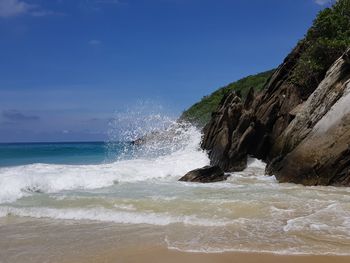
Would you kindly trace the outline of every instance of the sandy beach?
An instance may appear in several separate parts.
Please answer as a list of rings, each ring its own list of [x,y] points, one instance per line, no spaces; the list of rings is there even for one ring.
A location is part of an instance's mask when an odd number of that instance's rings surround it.
[[[92,223],[83,222],[79,223],[56,221],[43,219],[37,220],[22,218],[8,218],[0,220],[0,263],[40,263],[44,262],[53,263],[167,263],[223,263],[240,262],[249,263],[280,262],[337,263],[350,262],[350,256],[318,255],[298,255],[248,252],[243,253],[234,251],[219,253],[200,253],[188,252],[172,249],[162,240],[162,235],[156,234],[161,229],[144,226],[124,227],[112,224]]]
[[[193,263],[230,263],[234,262],[255,263],[278,263],[282,262],[287,263],[293,263],[297,262],[304,263],[326,263],[330,262],[335,263],[343,263],[350,262],[350,256],[321,256],[287,255],[281,255],[258,253],[194,253],[182,252],[159,247],[149,247],[147,248],[132,248],[116,251],[104,251],[103,253],[74,259],[74,261],[63,261],[66,262],[74,262],[113,263]]]

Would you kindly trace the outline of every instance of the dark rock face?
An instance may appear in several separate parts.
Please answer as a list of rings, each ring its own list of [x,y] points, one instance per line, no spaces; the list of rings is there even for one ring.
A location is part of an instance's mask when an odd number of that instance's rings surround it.
[[[179,181],[195,182],[204,183],[209,183],[223,181],[227,179],[229,175],[225,175],[223,171],[220,167],[216,166],[205,166],[205,167],[188,172],[187,174],[182,177]]]
[[[303,45],[298,45],[293,51],[285,60],[283,64],[279,67],[269,80],[263,93],[255,95],[252,88],[244,103],[236,93],[228,94],[222,101],[217,111],[213,114],[212,119],[204,129],[204,134],[202,148],[208,151],[212,165],[218,165],[224,170],[229,172],[243,170],[246,166],[247,160],[247,156],[251,155],[264,160],[272,159],[270,151],[273,142],[286,128],[294,117],[289,113],[303,101],[303,94],[294,86],[288,80],[290,72],[295,65],[303,48]]]
[[[350,49],[344,56],[336,61],[316,90],[305,103],[289,126],[280,136],[276,141],[272,149],[279,157],[269,164],[267,169],[268,173],[276,175],[276,178],[281,182],[288,182],[301,183],[305,185],[343,185],[350,186],[350,63],[346,58],[350,53]]]
[[[304,46],[298,45],[271,77],[262,93],[257,95],[251,90],[244,103],[236,93],[230,93],[222,100],[218,109],[213,115],[209,124],[205,127],[202,148],[207,150],[211,161],[211,165],[217,165],[227,172],[244,170],[249,155],[266,161],[268,165],[267,172],[275,175],[280,182],[288,182],[301,183],[307,185],[350,185],[350,94],[350,49],[334,63],[325,76],[323,81],[313,90],[306,90],[291,83],[290,76]]]
[[[234,159],[230,158],[230,147],[232,143],[232,134],[234,130],[238,125],[242,126],[245,123],[239,123],[242,116],[243,105],[241,100],[235,93],[231,93],[221,101],[218,112],[214,113],[210,122],[205,128],[206,130],[202,146],[205,149],[210,149],[209,153],[212,164],[220,166],[224,171],[231,171],[233,166],[237,168],[245,168],[246,162],[246,156],[242,154]]]

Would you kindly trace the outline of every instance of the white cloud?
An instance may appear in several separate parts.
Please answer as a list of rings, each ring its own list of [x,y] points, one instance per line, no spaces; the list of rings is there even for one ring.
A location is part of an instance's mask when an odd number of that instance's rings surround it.
[[[16,0],[0,0],[0,17],[8,17],[15,16],[27,13],[33,8],[33,6],[22,1]]]
[[[93,46],[100,45],[102,42],[100,40],[92,39],[94,40],[91,40],[87,43],[90,43],[88,44]]]
[[[35,10],[30,12],[30,15],[35,17],[52,16],[66,16],[66,14],[58,12],[56,12],[49,10],[45,10],[41,9],[39,10]]]
[[[37,5],[28,4],[27,2],[20,0],[0,0],[0,18],[7,18],[15,16],[23,15],[27,14],[36,17],[48,16],[53,15],[63,15],[65,14],[55,12],[50,10],[46,10]]]

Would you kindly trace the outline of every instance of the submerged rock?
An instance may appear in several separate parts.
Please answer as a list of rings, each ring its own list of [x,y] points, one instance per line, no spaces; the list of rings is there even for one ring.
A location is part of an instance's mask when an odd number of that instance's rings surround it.
[[[230,175],[225,174],[222,169],[218,166],[205,166],[205,167],[194,170],[191,171],[184,175],[179,181],[195,182],[204,183],[210,183],[222,181],[226,180],[229,176]]]

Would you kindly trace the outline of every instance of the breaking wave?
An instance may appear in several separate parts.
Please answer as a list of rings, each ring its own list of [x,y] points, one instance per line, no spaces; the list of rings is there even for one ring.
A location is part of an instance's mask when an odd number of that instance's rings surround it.
[[[191,126],[177,126],[173,123],[171,129],[175,131],[176,137],[172,143],[165,140],[154,140],[139,147],[133,146],[133,158],[117,158],[116,162],[96,165],[66,165],[44,164],[35,164],[4,168],[0,168],[0,203],[13,202],[22,197],[30,195],[34,192],[41,193],[54,193],[67,190],[74,190],[95,189],[110,186],[119,182],[132,182],[159,179],[162,180],[176,180],[181,176],[190,170],[202,166],[209,164],[207,154],[200,150],[199,146],[201,135],[198,129]],[[162,145],[163,152],[156,154],[157,145]],[[167,153],[164,152],[166,148]]]

